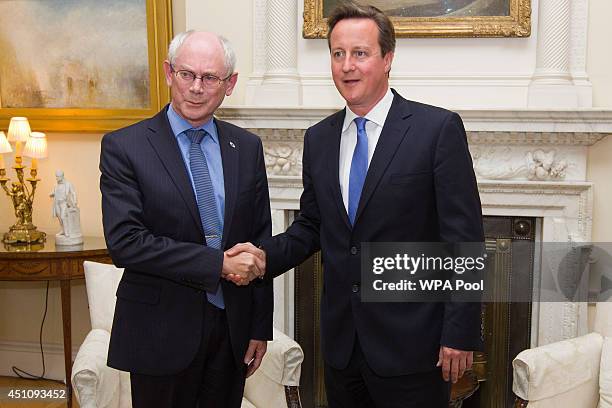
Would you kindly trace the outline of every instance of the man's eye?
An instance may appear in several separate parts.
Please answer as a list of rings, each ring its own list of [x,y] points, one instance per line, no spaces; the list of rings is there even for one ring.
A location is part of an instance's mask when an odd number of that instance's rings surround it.
[[[211,75],[204,75],[203,78],[204,81],[211,82],[218,80],[219,79],[215,76]]]
[[[179,75],[180,75],[182,79],[190,79],[194,78],[194,74],[190,73],[192,72],[184,71],[179,71]]]
[[[339,58],[344,56],[344,52],[342,51],[335,51],[333,54],[333,55],[335,58]]]
[[[356,51],[355,54],[357,57],[363,57],[367,56],[367,53],[364,51]]]

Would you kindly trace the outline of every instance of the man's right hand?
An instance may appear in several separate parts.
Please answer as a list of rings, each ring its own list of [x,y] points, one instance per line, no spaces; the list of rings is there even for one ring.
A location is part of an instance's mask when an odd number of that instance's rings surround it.
[[[266,266],[265,259],[265,252],[249,243],[241,243],[224,252],[224,257],[222,273],[222,277],[233,282],[238,285],[247,285],[254,279],[264,276]]]

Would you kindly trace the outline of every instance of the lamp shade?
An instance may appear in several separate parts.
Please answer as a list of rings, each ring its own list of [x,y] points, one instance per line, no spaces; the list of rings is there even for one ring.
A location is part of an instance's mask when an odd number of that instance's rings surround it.
[[[8,153],[12,152],[12,149],[10,145],[4,132],[0,130],[0,154]]]
[[[31,131],[29,123],[26,117],[13,117],[10,121],[8,132],[8,141],[13,142],[26,142],[30,136]]]
[[[47,142],[46,135],[41,132],[31,132],[31,135],[26,144],[23,153],[24,156],[37,159],[46,158],[47,156]]]

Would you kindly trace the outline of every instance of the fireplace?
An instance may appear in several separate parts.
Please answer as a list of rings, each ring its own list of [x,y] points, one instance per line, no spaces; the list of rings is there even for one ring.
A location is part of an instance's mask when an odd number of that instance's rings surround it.
[[[485,353],[476,353],[473,371],[480,383],[479,390],[463,404],[464,408],[496,408],[511,407],[514,397],[512,390],[512,360],[522,350],[530,346],[531,321],[531,303],[507,303],[483,303],[481,334],[485,347]],[[485,232],[487,253],[494,279],[488,281],[486,289],[499,299],[508,298],[513,291],[532,291],[534,279],[534,245],[512,245],[521,242],[534,242],[538,233],[536,218],[486,216],[483,221]],[[319,336],[319,309],[323,272],[318,253],[295,269],[295,338],[303,348],[306,357],[302,366],[301,393],[304,408],[327,408],[324,385],[323,364]]]

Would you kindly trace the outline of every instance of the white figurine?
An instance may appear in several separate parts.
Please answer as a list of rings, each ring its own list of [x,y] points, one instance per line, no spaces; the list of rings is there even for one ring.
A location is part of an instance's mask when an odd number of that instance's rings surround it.
[[[81,244],[83,240],[80,223],[80,211],[77,205],[77,197],[76,192],[72,184],[64,178],[64,174],[62,170],[56,170],[56,176],[57,184],[50,195],[53,199],[53,216],[58,217],[62,230],[56,236],[56,245],[74,245]]]

